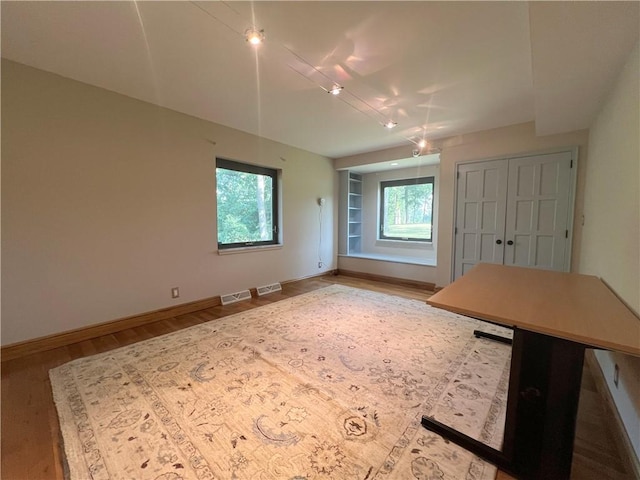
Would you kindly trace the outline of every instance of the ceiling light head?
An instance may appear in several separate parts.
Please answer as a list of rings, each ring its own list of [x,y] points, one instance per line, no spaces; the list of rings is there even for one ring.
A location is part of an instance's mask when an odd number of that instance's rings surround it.
[[[390,129],[392,129],[397,126],[397,122],[396,122],[389,120],[389,121],[383,124],[385,128]]]
[[[427,145],[427,141],[425,139],[421,139],[418,143],[418,147],[421,149],[425,148]]]
[[[264,42],[265,37],[264,34],[264,30],[258,30],[255,28],[250,28],[245,31],[245,37],[246,41],[252,45],[259,45]]]
[[[328,90],[328,94],[329,93],[333,95],[339,95],[344,88],[345,87],[339,86],[341,85],[334,84],[332,88]]]

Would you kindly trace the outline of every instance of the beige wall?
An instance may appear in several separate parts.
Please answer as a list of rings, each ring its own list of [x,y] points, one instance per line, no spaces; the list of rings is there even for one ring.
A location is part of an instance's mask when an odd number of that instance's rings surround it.
[[[436,283],[436,267],[437,235],[431,243],[419,245],[415,243],[411,244],[404,242],[378,241],[378,194],[381,181],[428,176],[435,176],[436,194],[434,201],[433,217],[436,225],[438,217],[438,202],[437,191],[439,183],[439,165],[428,164],[416,167],[403,168],[363,174],[362,179],[363,194],[362,199],[362,250],[359,257],[340,255],[338,259],[338,269],[346,271],[351,271],[430,283]],[[388,261],[391,257],[396,257],[397,261]],[[336,161],[336,163],[345,162],[344,158]],[[379,152],[372,152],[371,156],[375,157]],[[385,257],[385,260],[374,259],[377,257]],[[422,262],[427,264],[415,264],[414,261]]]
[[[385,171],[376,173],[369,173],[362,176],[363,191],[362,228],[362,248],[363,252],[385,255],[394,255],[404,257],[414,257],[435,262],[435,256],[437,249],[437,237],[433,242],[421,244],[398,241],[378,241],[379,234],[378,229],[379,205],[378,200],[381,182],[385,181],[430,176],[434,176],[435,186],[439,185],[438,177],[439,169],[437,165],[426,166]],[[438,200],[434,197],[433,212],[434,222],[437,226],[438,216]],[[426,279],[422,281],[432,282],[434,279]]]
[[[433,146],[441,149],[439,175],[439,184],[436,188],[439,200],[437,234],[437,265],[434,278],[426,281],[434,281],[439,286],[445,286],[451,282],[452,270],[454,206],[455,184],[454,180],[457,163],[467,161],[500,158],[521,154],[542,152],[565,147],[578,147],[578,174],[576,192],[574,231],[572,249],[572,271],[577,270],[581,239],[581,232],[578,227],[582,213],[584,193],[584,174],[587,158],[588,130],[583,130],[564,134],[539,137],[535,135],[535,124],[531,122],[434,141]],[[386,161],[406,157],[408,151],[408,147],[399,147],[383,151],[336,159],[335,164],[336,168],[342,168]]]
[[[586,171],[586,195],[584,205],[585,220],[580,258],[580,272],[600,276],[636,313],[640,313],[640,82],[640,46],[637,45],[599,114],[590,131],[589,151],[590,156]],[[598,351],[596,355],[637,454],[640,458],[640,358]],[[617,388],[613,382],[614,364],[620,366],[620,380]]]
[[[426,283],[435,283],[435,267],[408,263],[391,262],[389,261],[342,255],[338,257],[338,269],[346,271],[350,271],[374,275],[414,281]]]
[[[436,283],[436,272],[437,234],[431,243],[425,244],[385,241],[378,241],[378,193],[381,181],[424,176],[434,176],[436,193],[434,201],[434,226],[437,233],[438,211],[439,165],[426,164],[419,166],[362,174],[362,203],[362,250],[358,257],[342,255],[338,256],[338,269],[429,283]],[[342,164],[348,167],[381,161],[405,158],[401,155],[411,154],[411,150],[395,148],[391,154],[385,150],[368,154],[342,158],[335,161],[336,169]],[[338,236],[346,233],[338,231]],[[354,158],[356,163],[348,162]],[[372,160],[379,156],[381,160]]]
[[[165,109],[12,62],[2,61],[2,345],[8,344],[251,287],[308,276],[336,268],[337,175],[330,159]],[[221,256],[216,252],[215,155],[282,169],[284,248],[273,250]],[[326,198],[320,243],[319,197]],[[170,299],[170,288],[180,286],[181,298]],[[318,270],[319,252],[325,265]]]
[[[584,194],[584,164],[587,160],[588,131],[584,130],[570,133],[540,137],[536,136],[534,123],[527,123],[449,138],[437,143],[442,148],[440,175],[441,180],[440,213],[438,245],[438,285],[445,286],[452,281],[453,230],[455,199],[455,172],[457,163],[472,160],[503,158],[520,154],[542,152],[564,147],[578,147],[578,174],[576,192],[574,231],[572,249],[572,271],[577,268],[581,237],[577,225],[582,212],[582,206]]]

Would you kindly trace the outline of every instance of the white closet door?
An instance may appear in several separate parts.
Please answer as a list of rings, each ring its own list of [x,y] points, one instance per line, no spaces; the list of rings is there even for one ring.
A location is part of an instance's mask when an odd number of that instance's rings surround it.
[[[460,277],[477,263],[503,263],[505,223],[505,208],[506,204],[508,160],[497,160],[484,162],[459,165],[458,170],[454,271],[454,278]]]
[[[563,152],[555,154],[550,154],[510,159],[507,201],[507,214],[505,235],[504,264],[561,271],[565,270],[565,258],[568,253],[569,208],[571,195],[571,152]]]

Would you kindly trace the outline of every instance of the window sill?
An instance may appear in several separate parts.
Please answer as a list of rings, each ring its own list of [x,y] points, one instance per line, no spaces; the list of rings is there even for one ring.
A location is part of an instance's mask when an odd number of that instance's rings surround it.
[[[421,248],[428,249],[433,247],[433,241],[425,241],[407,240],[385,239],[381,239],[377,238],[376,241],[376,246],[387,247],[412,248]]]
[[[268,245],[250,246],[233,248],[223,249],[218,249],[217,251],[218,255],[228,255],[246,253],[269,250],[275,250],[282,249],[283,244],[276,244],[272,245]]]
[[[370,253],[363,253],[340,254],[341,257],[365,259],[368,260],[382,261],[396,263],[419,265],[433,267],[437,266],[435,259],[428,259],[416,257],[399,256]]]

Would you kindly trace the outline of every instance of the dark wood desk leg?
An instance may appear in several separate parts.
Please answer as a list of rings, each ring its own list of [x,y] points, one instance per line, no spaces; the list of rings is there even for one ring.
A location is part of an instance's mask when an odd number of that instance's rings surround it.
[[[429,417],[423,417],[422,425],[481,457],[522,480],[568,480],[570,475],[585,345],[515,328],[514,333],[503,448],[499,451],[477,441]]]
[[[479,330],[474,330],[474,336],[478,338],[486,338],[492,340],[511,345],[512,343],[512,339],[507,337],[502,336]]]
[[[500,451],[495,449],[440,422],[431,417],[423,416],[421,423],[423,427],[443,437],[452,441],[461,447],[491,463],[508,473],[514,475],[518,474],[512,469],[512,461],[508,458]]]
[[[515,328],[506,423],[504,453],[512,459],[514,468],[518,473],[518,478],[542,480],[562,480],[570,478],[574,439],[585,346],[581,344]]]

